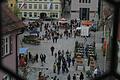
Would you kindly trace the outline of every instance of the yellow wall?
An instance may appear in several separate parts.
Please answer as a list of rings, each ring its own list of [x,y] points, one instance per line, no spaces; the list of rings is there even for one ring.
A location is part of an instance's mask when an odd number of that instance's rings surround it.
[[[16,0],[7,0],[8,2],[8,7],[11,8],[11,9],[13,12],[16,5]]]

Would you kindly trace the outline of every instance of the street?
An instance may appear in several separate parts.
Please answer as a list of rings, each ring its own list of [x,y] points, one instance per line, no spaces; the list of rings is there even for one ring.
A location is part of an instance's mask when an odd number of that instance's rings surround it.
[[[56,47],[55,48],[54,54],[56,52],[57,54],[58,50],[64,50],[65,53],[67,50],[71,52],[72,53],[71,56],[73,57],[74,54],[75,42],[76,41],[83,43],[84,43],[84,38],[79,36],[78,36],[75,38],[73,37],[66,39],[66,37],[61,38],[63,39],[58,39],[58,43],[53,43],[51,38],[51,40],[47,40],[41,41],[40,45],[36,45],[24,44],[22,41],[22,46],[25,47],[29,48],[29,53],[30,51],[33,56],[36,56],[34,55],[38,54],[38,64],[36,61],[33,65],[32,63],[28,64],[31,68],[32,67],[29,71],[28,76],[27,74],[27,79],[30,80],[38,80],[38,75],[40,71],[47,76],[48,74],[49,78],[46,80],[50,80],[52,76],[53,77],[58,76],[56,77],[60,80],[67,80],[67,77],[70,72],[71,78],[72,79],[73,74],[81,74],[79,73],[82,71],[84,75],[84,79],[86,80],[90,80],[87,78],[86,77],[86,73],[82,70],[80,71],[78,69],[76,72],[75,68],[77,67],[71,65],[69,69],[69,72],[67,73],[62,73],[61,70],[59,76],[57,73],[53,73],[53,65],[55,60],[54,56],[51,56],[51,54],[50,47],[52,46]],[[86,44],[92,44],[94,40],[94,33],[95,35],[96,49],[97,55],[99,55],[99,59],[98,56],[97,57],[98,58],[97,61],[98,63],[97,64],[100,68],[101,69],[103,70],[103,63],[101,59],[103,58],[101,52],[100,53],[101,47],[101,39],[102,33],[103,32],[99,31],[95,33],[93,32],[91,32],[91,37],[87,38]],[[43,67],[40,60],[40,57],[39,57],[41,53],[46,55],[46,63],[43,64]],[[21,47],[21,43],[23,36],[28,32],[24,32],[23,34],[19,36],[18,40],[18,44],[19,48]],[[63,32],[63,29],[60,29],[60,32]],[[44,30],[43,29],[41,33],[43,33]],[[48,70],[47,70],[43,68],[48,68]],[[87,65],[84,66],[87,67]]]

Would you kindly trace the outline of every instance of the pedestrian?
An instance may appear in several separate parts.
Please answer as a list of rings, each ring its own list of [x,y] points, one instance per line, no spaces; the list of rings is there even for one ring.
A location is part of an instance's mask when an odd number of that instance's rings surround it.
[[[35,57],[36,61],[37,63],[38,61],[38,55],[37,53]]]
[[[62,51],[58,50],[58,56],[60,56],[61,52]]]
[[[73,80],[76,80],[76,74],[73,75]]]
[[[47,55],[43,54],[43,62],[46,63],[46,56]]]
[[[41,52],[40,57],[42,65],[43,67],[43,60],[44,62],[43,58],[43,54]]]
[[[57,76],[54,76],[53,80],[56,80],[57,78]]]
[[[54,41],[55,37],[52,37],[53,42],[54,44]]]
[[[62,73],[66,72],[65,71],[65,66],[66,65],[62,64]]]
[[[57,74],[60,74],[60,71],[61,67],[60,62],[57,62]]]
[[[56,35],[55,40],[57,44],[58,37]]]
[[[79,80],[80,78],[80,76],[77,72],[76,79]]]
[[[54,50],[55,48],[53,46],[49,49],[51,49],[51,53],[53,57]]]
[[[82,72],[81,72],[80,76],[80,80],[83,80],[84,78],[84,76]]]
[[[69,53],[68,49],[66,52],[66,57],[68,57]]]
[[[54,63],[53,66],[53,73],[56,73],[56,63]]]
[[[71,63],[71,58],[69,56],[67,59],[68,65],[69,68]]]
[[[51,77],[51,80],[53,80],[53,77]]]
[[[62,50],[62,57],[64,57],[64,50]]]
[[[74,66],[75,58],[74,56],[72,59],[72,66]]]
[[[57,53],[55,53],[55,59],[57,57]]]
[[[30,52],[28,52],[29,58],[30,61],[32,58],[32,56]]]
[[[68,74],[67,79],[67,80],[71,80],[71,78],[70,74]]]

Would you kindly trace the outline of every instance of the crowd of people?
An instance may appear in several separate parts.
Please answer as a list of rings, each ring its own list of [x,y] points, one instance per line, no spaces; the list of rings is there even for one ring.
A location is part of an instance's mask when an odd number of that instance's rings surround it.
[[[77,34],[76,31],[76,27],[80,26],[80,22],[77,22],[76,18],[75,20],[71,20],[70,24],[64,28],[63,27],[64,32],[60,32],[61,27],[58,22],[54,23],[54,22],[50,24],[51,23],[43,23],[44,22],[38,23],[40,22],[32,23],[33,24],[29,23],[29,29],[32,30],[36,27],[40,27],[40,31],[42,31],[43,30],[42,28],[43,24],[44,24],[44,34],[40,35],[38,34],[41,40],[44,40],[46,38],[48,40],[52,40],[53,43],[57,43],[58,41],[58,39],[62,39],[64,37],[67,39],[72,37],[76,38]],[[71,56],[72,53],[70,52],[72,51],[66,50],[67,51],[63,50],[58,50],[56,53],[55,50],[56,48],[53,46],[50,47],[51,52],[51,56],[54,56],[54,63],[52,64],[53,66],[53,73],[57,74],[56,76],[52,77],[51,76],[51,80],[59,80],[59,78],[57,78],[57,75],[61,74],[68,73],[67,80],[78,80],[76,79],[83,80],[84,78],[84,74],[82,71],[80,74],[76,74],[72,75],[69,73],[69,70],[71,66],[75,66],[75,56]],[[39,62],[39,58],[40,60],[42,65],[40,66],[44,66],[44,63],[45,65],[47,59],[47,55],[42,53],[40,54],[36,54],[34,57],[29,51],[28,55],[28,59],[25,61],[27,62],[29,61],[35,63],[35,62],[37,63]],[[87,53],[88,47],[85,48],[86,54],[87,57],[88,55]],[[41,80],[48,80],[44,78],[45,79],[38,79]],[[39,75],[40,78],[41,74],[41,72]]]

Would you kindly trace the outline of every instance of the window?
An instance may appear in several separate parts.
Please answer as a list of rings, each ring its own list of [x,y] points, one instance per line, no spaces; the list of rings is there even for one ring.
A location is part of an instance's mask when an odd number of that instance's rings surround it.
[[[32,17],[32,12],[29,12],[29,17]]]
[[[39,9],[42,9],[42,4],[39,4]]]
[[[90,8],[80,8],[80,15],[79,13],[80,20],[89,20],[89,14]]]
[[[79,3],[81,3],[81,0],[79,0]]]
[[[84,2],[81,3],[85,3],[85,0],[81,0]]]
[[[58,18],[58,14],[57,12],[55,17]]]
[[[34,12],[34,17],[37,17],[37,12]]]
[[[2,39],[1,44],[1,48],[2,56],[4,56],[8,54],[10,54],[10,36],[4,36]]]
[[[21,5],[21,4],[19,4],[18,6],[20,9]]]
[[[34,4],[34,9],[37,9],[37,4]]]
[[[32,9],[32,4],[29,4],[29,9]]]
[[[24,9],[27,9],[27,4],[25,4],[24,7]]]
[[[11,4],[11,7],[13,7],[13,4]]]
[[[44,4],[44,9],[47,9],[47,4]]]
[[[50,13],[50,17],[58,18],[58,13]]]
[[[1,80],[14,80],[12,77],[7,74],[3,77],[3,79]]]
[[[91,0],[89,0],[88,4],[89,3],[91,3]]]
[[[27,17],[27,12],[24,12],[24,17]]]
[[[58,5],[55,5],[55,9],[58,9]]]
[[[53,9],[53,4],[51,2],[49,5],[49,9]]]

